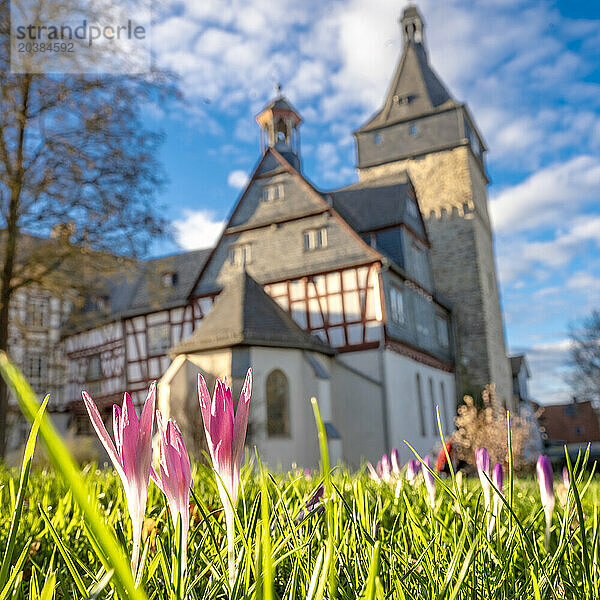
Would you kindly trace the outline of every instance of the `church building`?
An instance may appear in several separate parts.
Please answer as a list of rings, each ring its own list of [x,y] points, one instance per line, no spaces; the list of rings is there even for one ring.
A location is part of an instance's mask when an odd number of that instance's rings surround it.
[[[381,111],[356,131],[358,183],[330,192],[318,189],[303,174],[300,146],[301,116],[281,93],[257,117],[261,143],[261,157],[214,248],[141,263],[134,275],[111,276],[100,306],[94,304],[85,315],[76,315],[63,335],[70,377],[64,397],[74,411],[81,412],[80,391],[87,388],[109,418],[109,407],[127,389],[140,404],[151,380],[159,379],[159,408],[177,420],[189,445],[197,454],[202,445],[202,426],[196,391],[196,376],[200,371],[211,386],[217,377],[227,377],[238,396],[247,368],[253,368],[254,382],[250,413],[249,443],[271,467],[317,466],[319,454],[310,398],[317,397],[326,426],[333,462],[341,460],[355,467],[397,447],[404,461],[412,456],[404,440],[425,454],[439,442],[436,406],[445,432],[452,432],[458,397],[494,382],[500,401],[512,403],[511,369],[506,354],[486,193],[485,145],[466,106],[454,100],[429,65],[422,18],[414,6],[407,7],[401,19],[403,51]]]

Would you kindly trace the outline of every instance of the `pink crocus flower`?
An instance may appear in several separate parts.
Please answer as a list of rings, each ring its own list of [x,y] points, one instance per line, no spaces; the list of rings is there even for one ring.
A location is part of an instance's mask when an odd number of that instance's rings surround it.
[[[542,503],[545,515],[546,524],[545,545],[547,549],[548,547],[553,513],[555,505],[554,487],[553,480],[553,472],[550,460],[547,455],[540,455],[537,462],[536,467],[538,481]]]
[[[566,489],[570,488],[570,476],[569,471],[567,466],[564,466],[562,472],[563,484]]]
[[[392,473],[392,469],[391,465],[390,460],[387,454],[383,454],[381,460],[381,476],[383,480],[387,483],[389,483],[391,479]]]
[[[496,463],[492,471],[492,483],[494,484],[495,488],[493,496],[492,519],[490,523],[489,530],[491,531],[494,526],[495,520],[501,512],[502,506],[501,496],[502,492],[504,475],[502,466],[500,463]]]
[[[370,479],[378,483],[380,483],[380,477],[378,472],[376,468],[373,466],[371,462],[367,462],[366,464],[369,474]]]
[[[158,475],[153,469],[151,475],[153,480],[166,496],[174,528],[177,528],[178,515],[181,519],[182,561],[182,570],[186,569],[187,555],[187,537],[189,529],[189,503],[192,480],[189,456],[181,432],[174,420],[170,419],[165,424],[161,412],[157,411],[156,416],[159,439],[159,471]]]
[[[122,408],[115,404],[113,408],[113,429],[115,444],[110,438],[96,405],[90,396],[84,390],[82,394],[84,403],[93,426],[124,486],[133,532],[133,545],[131,565],[134,576],[137,570],[139,558],[141,534],[147,499],[152,457],[152,431],[154,416],[156,381],[151,384],[139,421],[130,395],[125,392]]]
[[[406,477],[410,484],[414,484],[419,472],[420,464],[417,459],[410,459],[407,464],[405,473]]]
[[[484,496],[484,502],[486,511],[490,511],[490,496],[491,488],[490,484],[491,470],[491,464],[489,452],[485,446],[477,449],[475,454],[476,458],[476,464],[480,481]]]
[[[225,380],[217,380],[212,400],[203,377],[199,373],[198,380],[198,392],[206,438],[213,466],[218,475],[217,486],[224,509],[227,530],[229,581],[232,588],[235,580],[235,516],[233,511],[238,494],[240,467],[246,435],[252,384],[252,370],[248,370],[235,414],[234,413],[232,393]]]
[[[391,458],[392,470],[394,477],[400,477],[401,473],[401,465],[400,461],[399,452],[397,448],[393,448],[391,452]]]
[[[248,370],[235,414],[234,413],[232,393],[225,380],[217,379],[212,401],[202,374],[198,376],[198,391],[206,438],[213,465],[221,480],[219,484],[224,486],[234,504],[237,499],[238,493],[240,466],[245,442],[249,411],[249,406],[252,384],[252,371]]]

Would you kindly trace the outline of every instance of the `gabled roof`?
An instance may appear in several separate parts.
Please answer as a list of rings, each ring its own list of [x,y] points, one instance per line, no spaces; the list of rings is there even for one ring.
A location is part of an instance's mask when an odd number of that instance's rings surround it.
[[[331,347],[316,337],[301,329],[285,311],[263,290],[262,286],[246,273],[242,272],[230,280],[216,300],[208,315],[203,319],[189,338],[173,347],[170,352],[171,356],[242,345],[247,346],[260,346],[292,348],[315,351],[331,355],[336,353]]]
[[[414,189],[406,173],[384,182],[379,179],[374,181],[363,181],[331,192],[333,206],[348,223],[359,233],[370,231],[401,224],[407,222],[406,206],[408,198],[415,197]]]
[[[191,287],[210,253],[210,249],[201,249],[144,261],[129,260],[120,264],[115,256],[115,268],[105,275],[101,273],[96,276],[94,284],[90,286],[90,295],[85,300],[81,309],[73,312],[67,323],[62,329],[63,336],[86,330],[123,318],[170,308],[186,304]],[[168,274],[175,275],[171,285],[163,285],[162,276]],[[103,301],[100,307],[97,301],[99,297]]]
[[[519,373],[524,365],[525,371],[528,378],[531,376],[525,354],[521,354],[519,355],[515,355],[510,357],[512,376],[516,377]]]
[[[282,222],[274,219],[235,226],[237,216],[251,189],[258,179],[276,174],[286,173],[292,176],[299,184],[298,188],[309,196],[313,204],[306,213],[297,213],[293,215],[286,215],[285,221],[297,220],[317,214],[329,213],[335,221],[357,242],[354,246],[354,251],[350,252],[349,247],[338,247],[336,252],[318,253],[319,263],[311,272],[322,272],[359,265],[381,260],[382,254],[369,246],[347,220],[328,202],[330,194],[320,191],[292,164],[276,148],[268,148],[254,170],[245,189],[239,198],[229,217],[220,237],[200,272],[190,293],[190,300],[194,297],[218,292],[221,286],[215,286],[214,282],[208,281],[204,274],[209,270],[213,260],[227,236],[237,234],[245,229],[259,228]],[[256,267],[252,263],[249,268],[256,279],[261,283],[292,279],[310,273],[307,266],[304,262],[293,268],[284,259],[271,262],[271,271],[259,273],[253,270]],[[289,207],[295,203],[286,195]],[[327,250],[333,250],[332,245]]]
[[[423,43],[412,40],[405,41],[402,55],[399,62],[386,98],[383,108],[355,133],[377,129],[393,123],[414,118],[428,113],[458,105],[452,98],[449,92],[429,64],[427,53]]]

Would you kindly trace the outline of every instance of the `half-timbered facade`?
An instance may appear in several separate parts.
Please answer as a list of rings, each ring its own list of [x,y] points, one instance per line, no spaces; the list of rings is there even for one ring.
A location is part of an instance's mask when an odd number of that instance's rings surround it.
[[[86,387],[109,417],[109,407],[127,389],[140,404],[151,381],[160,378],[160,401],[163,411],[175,416],[197,451],[201,446],[199,413],[190,405],[196,373],[202,372],[209,381],[226,375],[238,388],[247,367],[253,367],[255,383],[250,433],[264,460],[274,465],[317,464],[309,399],[316,395],[325,416],[334,457],[358,465],[363,458],[373,459],[409,438],[423,451],[429,451],[437,439],[435,407],[439,405],[444,425],[451,430],[456,398],[454,378],[454,341],[450,306],[436,293],[430,261],[430,244],[413,186],[407,175],[391,181],[363,183],[332,191],[317,190],[302,173],[299,146],[300,116],[283,96],[279,96],[256,118],[261,128],[262,155],[215,248],[147,261],[113,275],[105,282],[106,293],[89,300],[83,313],[75,315],[65,333],[65,349],[69,362],[69,381],[65,394],[79,423],[81,389]]]

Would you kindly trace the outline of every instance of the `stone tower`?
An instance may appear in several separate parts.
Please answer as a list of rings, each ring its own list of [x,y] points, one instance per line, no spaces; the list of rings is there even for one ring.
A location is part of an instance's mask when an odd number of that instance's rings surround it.
[[[489,218],[486,186],[489,182],[486,173],[484,155],[486,148],[466,105],[455,101],[430,66],[425,43],[423,20],[415,5],[408,5],[400,20],[403,38],[403,51],[382,109],[355,133],[357,146],[359,179],[366,180],[393,178],[407,170],[415,187],[432,246],[432,260],[436,288],[452,302],[456,323],[462,392],[478,394],[489,381],[495,384],[498,397],[510,407],[512,400],[511,374],[506,351],[493,248],[493,234]]]

